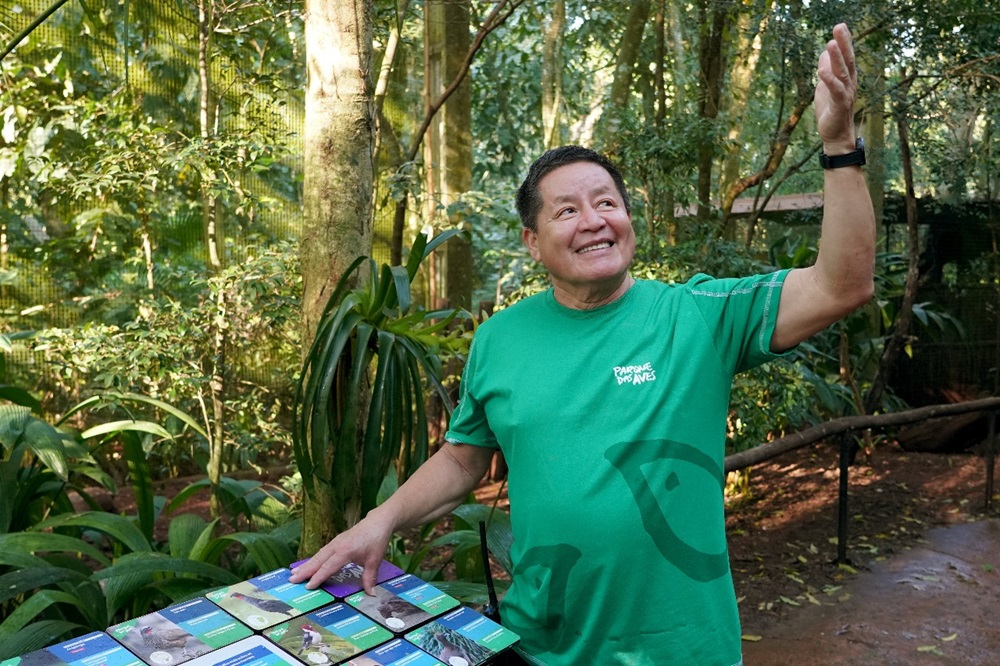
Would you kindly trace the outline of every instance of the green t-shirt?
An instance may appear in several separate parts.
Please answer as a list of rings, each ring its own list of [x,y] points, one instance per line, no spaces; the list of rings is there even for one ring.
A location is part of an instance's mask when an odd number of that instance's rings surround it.
[[[592,311],[571,310],[558,304],[550,290],[520,302],[484,322],[476,332],[447,437],[448,441],[501,448],[509,468],[509,493],[514,540],[511,553],[515,576],[501,606],[502,622],[522,637],[521,648],[538,663],[553,666],[589,664],[643,666],[686,664],[730,666],[741,663],[740,625],[726,547],[723,495],[723,464],[727,414],[733,374],[775,358],[769,349],[785,272],[748,278],[716,280],[700,274],[681,286],[640,280],[619,300]]]

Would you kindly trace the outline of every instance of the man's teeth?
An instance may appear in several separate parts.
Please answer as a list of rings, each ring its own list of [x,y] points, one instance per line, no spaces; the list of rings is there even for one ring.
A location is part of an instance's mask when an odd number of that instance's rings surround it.
[[[592,251],[601,249],[610,248],[612,244],[609,242],[604,242],[589,246],[588,246],[577,251],[577,253],[583,254]]]

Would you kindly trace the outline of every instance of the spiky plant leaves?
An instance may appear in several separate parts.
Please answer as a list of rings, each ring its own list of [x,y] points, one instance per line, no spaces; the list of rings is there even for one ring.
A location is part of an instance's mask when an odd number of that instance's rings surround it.
[[[342,276],[327,303],[297,385],[292,444],[308,498],[319,495],[316,484],[324,484],[336,515],[347,515],[355,507],[361,516],[376,505],[379,491],[390,465],[397,459],[407,475],[426,459],[428,451],[427,419],[424,406],[424,388],[428,385],[450,404],[441,382],[440,345],[451,340],[442,334],[458,314],[414,310],[410,286],[424,258],[439,245],[460,232],[452,230],[429,241],[421,233],[414,242],[406,266],[379,266],[366,257],[359,257]],[[350,288],[358,270],[367,264],[368,269],[362,286]]]

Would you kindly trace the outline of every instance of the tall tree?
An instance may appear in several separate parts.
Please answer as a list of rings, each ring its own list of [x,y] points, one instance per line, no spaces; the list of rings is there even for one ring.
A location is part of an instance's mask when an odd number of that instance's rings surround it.
[[[426,193],[425,204],[425,221],[433,224],[450,205],[472,188],[471,84],[468,77],[461,77],[460,82],[428,126],[424,144]],[[465,56],[470,46],[470,16],[468,0],[427,0],[425,7],[425,97],[427,111],[463,70]],[[445,246],[444,252],[430,257],[436,278],[431,285],[431,296],[443,296],[450,307],[472,308],[472,285],[474,276],[471,245],[466,239],[456,238]],[[461,225],[461,220],[449,220],[453,224]]]
[[[651,11],[651,0],[639,0],[631,4],[618,45],[614,76],[610,92],[609,101],[612,106],[625,106],[630,91],[633,75],[639,55],[644,31]]]
[[[712,177],[715,154],[714,125],[720,113],[723,81],[728,53],[727,38],[733,28],[734,7],[732,2],[712,2],[708,0],[700,0],[698,5],[699,35],[698,51],[699,61],[698,117],[705,125],[706,135],[699,145],[697,174],[698,220],[703,222],[708,220],[712,190]]]
[[[357,256],[369,253],[371,245],[371,201],[373,178],[374,114],[372,72],[373,0],[307,0],[305,29],[308,81],[305,106],[303,203],[304,215],[301,246],[304,340],[312,340],[325,305],[338,279]],[[314,492],[305,495],[303,535],[300,552],[312,553],[339,532],[359,519],[360,499],[357,495],[358,486],[335,488],[318,478]]]
[[[565,0],[553,0],[551,16],[545,21],[543,32],[542,61],[542,91],[541,89],[543,139],[545,148],[554,148],[561,144],[560,110],[563,102],[563,49],[566,14]]]

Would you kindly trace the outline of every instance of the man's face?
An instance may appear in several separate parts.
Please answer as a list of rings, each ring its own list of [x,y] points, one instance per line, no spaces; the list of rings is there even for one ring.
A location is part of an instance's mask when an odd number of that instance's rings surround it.
[[[557,168],[543,177],[539,184],[542,206],[536,221],[536,231],[523,229],[523,239],[534,259],[541,262],[549,272],[558,300],[564,304],[572,306],[572,300],[581,303],[610,302],[627,290],[627,272],[634,254],[635,240],[630,216],[610,174],[600,165],[590,162],[577,162]]]

